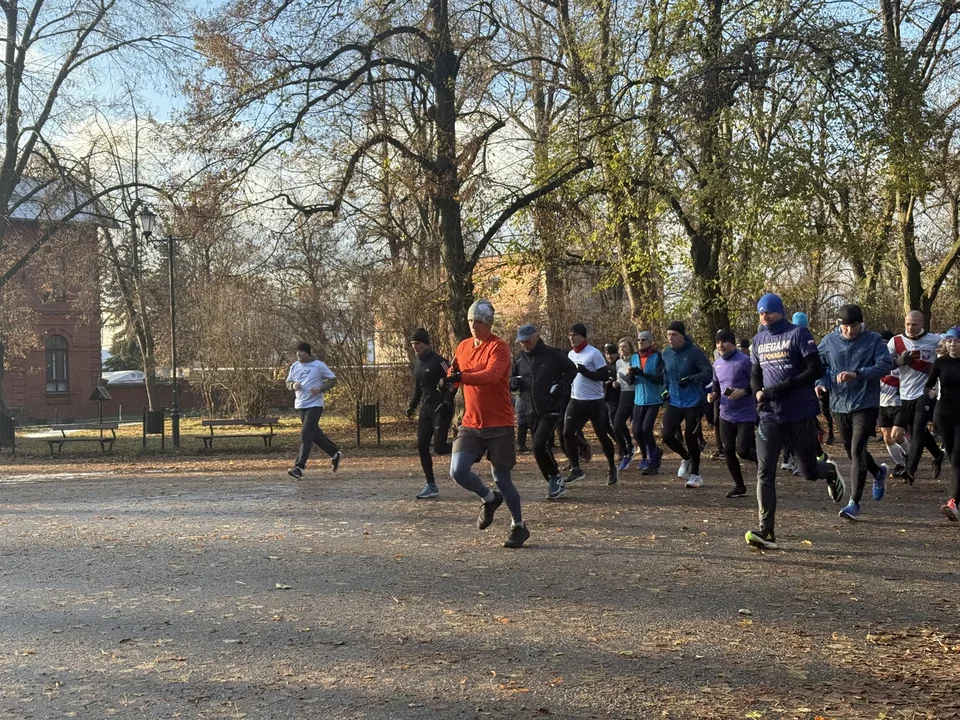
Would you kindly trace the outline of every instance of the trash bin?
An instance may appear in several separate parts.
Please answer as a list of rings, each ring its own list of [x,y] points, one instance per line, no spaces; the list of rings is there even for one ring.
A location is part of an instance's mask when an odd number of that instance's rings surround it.
[[[165,449],[165,408],[162,407],[158,410],[149,410],[144,406],[143,413],[142,447],[146,448],[146,438],[148,434],[161,436],[161,449]]]
[[[371,429],[376,428],[377,434],[377,441],[378,447],[381,443],[381,430],[379,401],[375,404],[363,404],[357,403],[357,446],[360,446],[361,429]]]
[[[0,415],[0,448],[9,447],[12,453],[15,449],[15,428],[16,424],[14,416]]]

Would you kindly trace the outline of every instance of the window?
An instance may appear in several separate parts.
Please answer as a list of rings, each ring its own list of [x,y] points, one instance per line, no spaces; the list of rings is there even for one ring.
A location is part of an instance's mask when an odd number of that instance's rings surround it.
[[[46,392],[68,392],[68,363],[67,340],[61,335],[51,335],[46,342]]]

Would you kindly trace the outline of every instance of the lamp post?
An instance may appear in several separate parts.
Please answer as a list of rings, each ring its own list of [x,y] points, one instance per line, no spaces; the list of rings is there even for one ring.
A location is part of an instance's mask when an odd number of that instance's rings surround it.
[[[173,448],[178,451],[180,447],[180,407],[179,403],[176,342],[176,327],[174,269],[174,236],[167,236],[169,281],[170,321],[171,350],[172,394],[171,419],[171,432]],[[140,227],[145,237],[150,240],[155,227],[156,215],[145,205],[139,214]]]

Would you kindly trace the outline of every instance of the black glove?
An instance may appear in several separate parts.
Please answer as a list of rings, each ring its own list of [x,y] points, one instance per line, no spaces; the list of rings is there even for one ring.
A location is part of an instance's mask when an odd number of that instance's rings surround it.
[[[579,374],[585,374],[589,371],[588,370],[584,365],[580,364],[579,363],[576,367],[578,375]]]
[[[459,371],[454,371],[449,375],[442,378],[438,384],[438,390],[442,391],[452,389],[454,384],[460,382],[463,374]]]
[[[911,351],[906,351],[899,356],[901,366],[912,366],[915,361],[915,359]]]
[[[632,379],[630,380],[635,380],[637,376],[642,374],[641,368],[631,366],[627,371],[627,375]]]
[[[694,380],[690,377],[683,377],[678,382],[679,387],[684,388],[688,387]]]
[[[521,392],[523,388],[523,381],[522,377],[518,376],[512,376],[509,381],[509,385],[511,392]]]
[[[412,418],[415,412],[415,407],[412,407],[412,406],[407,408],[406,413],[406,417],[408,418]]]

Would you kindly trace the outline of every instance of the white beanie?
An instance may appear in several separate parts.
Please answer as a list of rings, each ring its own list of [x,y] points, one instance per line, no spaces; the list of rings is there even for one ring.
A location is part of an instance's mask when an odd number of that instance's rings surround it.
[[[467,315],[467,319],[483,323],[491,327],[494,320],[494,309],[491,302],[486,299],[480,299],[471,304]]]

